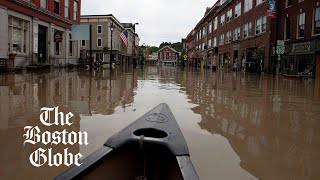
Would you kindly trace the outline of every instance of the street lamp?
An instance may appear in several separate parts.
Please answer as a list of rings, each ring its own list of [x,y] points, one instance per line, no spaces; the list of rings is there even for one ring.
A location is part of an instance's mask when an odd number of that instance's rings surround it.
[[[111,45],[110,58],[110,62],[109,67],[110,65],[110,70],[112,70],[112,58],[113,60],[112,53],[112,37],[114,29],[113,21],[110,26],[108,27],[110,27],[111,37]]]

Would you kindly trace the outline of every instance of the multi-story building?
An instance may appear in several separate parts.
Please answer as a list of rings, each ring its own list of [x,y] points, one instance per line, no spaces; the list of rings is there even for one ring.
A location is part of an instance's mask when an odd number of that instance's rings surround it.
[[[35,63],[45,63],[55,65],[64,65],[78,59],[79,50],[77,41],[72,41],[71,30],[72,24],[78,24],[80,14],[81,0],[0,0],[0,57],[7,58],[10,53],[16,54],[15,63],[16,66],[26,66]]]
[[[163,49],[158,50],[158,57],[159,63],[169,64],[173,64],[175,65],[177,63],[179,54],[177,51],[169,46],[166,46],[162,48]]]
[[[205,15],[188,35],[188,53],[195,65],[205,64],[215,66],[220,68],[224,67],[231,68],[236,65],[238,68],[246,66],[248,70],[269,72],[271,67],[271,59],[270,50],[274,42],[271,33],[273,26],[275,20],[268,18],[268,6],[266,0],[218,0],[211,8],[207,8]]]
[[[107,15],[85,15],[81,16],[81,24],[90,24],[92,27],[92,50],[95,61],[110,62],[110,55],[112,54],[112,58],[113,62],[129,63],[129,60],[133,57],[135,42],[139,39],[134,37],[135,33],[132,23],[121,23],[111,14]],[[90,41],[86,40],[81,40],[81,50],[89,53],[90,47]],[[127,41],[128,39],[128,46],[126,46],[120,37],[120,33],[126,30],[128,34]],[[110,28],[111,24],[114,27],[112,33]],[[112,53],[111,52],[111,35],[112,37]]]
[[[285,0],[283,1],[279,1],[278,12],[279,12],[278,19],[278,37],[277,39],[285,41],[285,53],[281,59],[281,73],[289,75],[300,75],[312,77],[320,77],[320,6],[320,1],[294,0]]]

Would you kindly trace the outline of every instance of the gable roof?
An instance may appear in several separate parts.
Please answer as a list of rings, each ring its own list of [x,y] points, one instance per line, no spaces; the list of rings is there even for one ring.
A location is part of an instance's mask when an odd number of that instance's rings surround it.
[[[175,52],[176,53],[178,53],[178,51],[177,51],[173,48],[169,46],[164,46],[164,47],[157,51],[158,52],[162,51],[163,49],[167,48]]]

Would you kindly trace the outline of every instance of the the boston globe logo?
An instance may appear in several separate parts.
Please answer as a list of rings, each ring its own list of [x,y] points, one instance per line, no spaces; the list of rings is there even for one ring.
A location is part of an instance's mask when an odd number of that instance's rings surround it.
[[[22,136],[25,137],[24,146],[27,142],[33,145],[40,143],[47,145],[57,145],[62,143],[64,145],[77,145],[75,144],[84,145],[88,145],[88,132],[68,132],[64,130],[60,132],[57,131],[53,132],[46,131],[42,132],[38,126],[25,126],[24,128],[25,134]],[[32,165],[36,167],[40,167],[46,164],[50,166],[59,166],[63,164],[66,166],[74,165],[81,166],[80,159],[83,155],[79,153],[75,154],[68,152],[68,148],[64,149],[62,154],[60,153],[53,154],[53,149],[51,148],[46,149],[40,148],[29,155],[29,160]],[[53,126],[69,126],[73,125],[72,118],[74,115],[70,112],[66,114],[58,111],[59,107],[50,108],[46,107],[41,108],[40,121],[42,124],[48,127]],[[49,118],[54,116],[54,119]]]

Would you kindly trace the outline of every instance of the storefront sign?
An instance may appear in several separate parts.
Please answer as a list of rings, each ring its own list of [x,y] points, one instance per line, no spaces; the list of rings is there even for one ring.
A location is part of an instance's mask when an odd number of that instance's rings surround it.
[[[233,45],[233,50],[239,50],[239,44],[235,44],[237,45]]]
[[[34,24],[36,25],[33,25],[33,53],[38,53],[38,24]]]
[[[54,42],[62,42],[62,33],[63,32],[59,31],[56,30],[54,34]]]
[[[297,53],[310,52],[311,50],[311,42],[304,42],[306,43],[302,43],[292,44],[292,51],[293,53]]]

